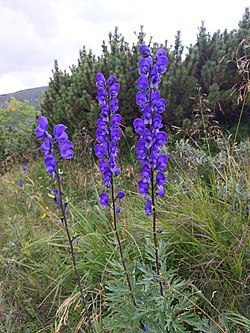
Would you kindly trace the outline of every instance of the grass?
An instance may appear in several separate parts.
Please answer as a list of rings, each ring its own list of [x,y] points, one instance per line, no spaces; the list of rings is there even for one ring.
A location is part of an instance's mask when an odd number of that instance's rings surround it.
[[[200,301],[200,308],[227,332],[248,332],[250,311],[248,302],[249,292],[250,247],[248,206],[249,202],[249,142],[245,141],[245,145],[223,146],[213,158],[197,148],[191,148],[186,144],[181,151],[177,149],[171,153],[172,162],[168,170],[168,181],[166,197],[157,202],[158,207],[157,224],[159,229],[158,238],[166,242],[167,265],[178,270],[179,275],[190,280],[202,294]],[[80,326],[84,326],[84,319],[81,315],[81,306],[64,231],[57,213],[56,208],[47,194],[51,189],[51,183],[40,160],[31,162],[27,173],[22,173],[20,165],[0,178],[1,199],[0,204],[0,291],[0,332],[81,332]],[[78,267],[82,280],[83,287],[89,303],[93,304],[91,310],[97,332],[105,332],[101,323],[108,313],[106,301],[106,284],[115,278],[112,265],[117,258],[116,244],[109,220],[109,214],[105,214],[98,203],[98,194],[103,187],[95,163],[90,159],[83,168],[80,162],[67,163],[65,170],[65,192],[69,194],[71,201],[69,205],[71,212],[70,225],[71,233],[77,237],[74,245]],[[145,258],[145,238],[151,231],[151,219],[145,218],[144,203],[137,192],[138,171],[136,165],[127,165],[123,172],[123,176],[117,185],[122,189],[126,188],[127,195],[119,217],[125,250],[126,260],[131,263]],[[19,179],[23,180],[23,188],[19,187]],[[204,154],[207,158],[204,163]]]

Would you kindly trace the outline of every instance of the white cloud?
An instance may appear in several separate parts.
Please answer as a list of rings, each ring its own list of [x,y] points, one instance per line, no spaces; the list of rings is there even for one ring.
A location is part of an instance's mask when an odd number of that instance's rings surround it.
[[[172,44],[177,30],[181,30],[182,39],[185,46],[195,42],[197,29],[203,19],[208,31],[212,33],[218,30],[237,28],[237,23],[241,18],[245,7],[249,6],[249,0],[238,0],[237,3],[224,0],[211,0],[207,2],[196,0],[182,0],[171,2],[164,0],[159,0],[151,3],[141,0],[42,0],[38,1],[28,0],[1,0],[0,5],[1,18],[0,27],[1,50],[0,55],[0,94],[47,84],[53,67],[54,59],[58,59],[61,70],[67,69],[73,64],[77,64],[80,50],[84,44],[87,49],[92,49],[95,54],[100,54],[102,41],[108,39],[108,33],[117,26],[128,42],[136,42],[134,31],[140,31],[140,25],[144,25],[144,30],[147,34],[147,41],[152,34],[154,41],[162,42],[166,39]]]

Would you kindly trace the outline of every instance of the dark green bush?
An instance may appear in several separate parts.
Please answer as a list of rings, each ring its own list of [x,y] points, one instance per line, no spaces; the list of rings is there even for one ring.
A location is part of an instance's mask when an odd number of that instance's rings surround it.
[[[182,44],[180,32],[177,32],[174,46],[169,46],[166,40],[163,45],[156,43],[151,45],[153,50],[162,46],[167,50],[169,61],[168,70],[162,82],[162,94],[167,100],[167,110],[164,122],[169,127],[173,125],[190,129],[195,125],[197,110],[201,110],[201,98],[206,100],[206,107],[212,117],[222,125],[228,127],[236,125],[243,107],[243,112],[242,116],[245,123],[249,122],[249,114],[250,100],[244,102],[239,99],[239,89],[242,79],[236,60],[247,54],[247,48],[237,48],[242,40],[249,36],[250,14],[247,8],[237,30],[227,31],[222,32],[218,31],[211,36],[207,31],[203,23],[198,31],[196,44],[189,46],[186,53]],[[108,46],[104,41],[102,47],[102,55],[97,57],[90,51],[86,51],[85,47],[81,50],[77,65],[73,65],[70,69],[70,73],[60,70],[56,61],[52,77],[42,105],[42,112],[49,120],[51,124],[61,122],[67,125],[71,134],[78,133],[85,127],[91,136],[94,130],[98,111],[96,97],[95,76],[97,72],[102,72],[105,76],[116,75],[121,86],[119,97],[120,111],[123,117],[123,125],[130,126],[138,114],[138,109],[135,103],[135,97],[137,89],[138,65],[139,56],[138,51],[138,45],[146,41],[145,34],[142,29],[137,36],[138,42],[130,46],[116,28],[114,32],[109,34]]]

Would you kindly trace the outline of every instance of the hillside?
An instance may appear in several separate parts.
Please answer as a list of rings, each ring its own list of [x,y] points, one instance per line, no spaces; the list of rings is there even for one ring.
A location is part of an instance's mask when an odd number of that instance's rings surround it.
[[[12,93],[4,94],[0,95],[0,108],[5,108],[5,102],[10,100],[11,96],[22,102],[26,101],[37,110],[41,109],[40,108],[40,102],[43,95],[48,88],[47,86],[43,86],[41,87],[33,88],[19,91]]]

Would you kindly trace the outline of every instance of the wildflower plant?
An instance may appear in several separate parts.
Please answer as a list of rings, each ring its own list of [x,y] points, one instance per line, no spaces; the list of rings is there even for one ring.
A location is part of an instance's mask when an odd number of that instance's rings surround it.
[[[163,289],[160,277],[160,268],[158,254],[158,249],[156,233],[156,199],[164,196],[165,192],[164,185],[167,183],[164,172],[167,166],[168,160],[168,156],[161,153],[161,147],[166,144],[167,134],[163,129],[162,118],[161,114],[165,111],[166,100],[161,97],[158,88],[161,81],[161,76],[166,72],[168,61],[165,49],[159,49],[154,58],[149,47],[145,45],[141,45],[139,51],[142,56],[139,62],[139,72],[140,76],[137,81],[138,89],[139,90],[136,96],[136,104],[140,107],[141,117],[134,120],[133,124],[135,130],[139,137],[136,147],[137,156],[138,160],[141,164],[141,178],[138,183],[138,189],[143,198],[146,200],[145,211],[147,216],[153,215],[153,232],[155,252],[156,262],[156,275],[159,279],[161,295],[163,296]]]
[[[138,255],[142,259],[137,262],[133,258],[133,265],[129,265],[128,261],[124,254],[124,247],[119,228],[118,217],[121,210],[120,202],[125,198],[125,192],[116,187],[116,180],[120,173],[117,157],[120,152],[118,145],[122,133],[120,127],[123,118],[119,113],[118,95],[120,87],[115,76],[110,76],[107,80],[101,72],[96,75],[97,98],[100,109],[99,118],[96,123],[96,143],[94,148],[105,189],[99,196],[99,201],[103,209],[110,209],[112,218],[112,225],[119,253],[119,261],[108,261],[112,269],[108,271],[114,274],[115,279],[105,285],[108,292],[105,296],[105,303],[110,306],[102,321],[107,332],[126,332],[135,333],[139,330],[145,332],[189,332],[193,329],[200,332],[207,332],[196,312],[198,297],[200,293],[191,283],[179,277],[176,270],[167,267],[167,256],[172,253],[167,253],[166,244],[161,240],[157,241],[157,232],[161,232],[156,225],[156,207],[157,199],[164,197],[167,180],[164,173],[168,163],[168,156],[162,152],[162,147],[166,144],[167,134],[163,129],[162,114],[165,110],[166,101],[161,97],[159,89],[162,76],[167,70],[168,59],[164,49],[159,49],[154,56],[148,46],[142,44],[138,50],[142,56],[139,62],[138,92],[136,96],[136,103],[140,107],[141,117],[134,120],[134,128],[139,137],[136,147],[137,158],[141,165],[140,179],[138,183],[138,190],[145,202],[145,214],[152,217],[153,240],[145,237],[144,255]],[[68,138],[65,125],[59,124],[53,128],[53,135],[48,133],[48,120],[43,116],[38,118],[38,126],[35,130],[38,139],[43,141],[40,148],[44,155],[44,162],[47,173],[52,174],[52,179],[57,181],[57,186],[51,190],[50,196],[61,212],[61,220],[66,231],[74,270],[88,324],[88,331],[94,332],[93,326],[77,268],[73,245],[75,238],[70,235],[67,217],[70,213],[68,209],[68,199],[64,197],[62,175],[59,169],[59,164],[62,159],[71,159],[74,155],[72,142]],[[139,250],[139,243],[135,246]]]
[[[97,143],[94,148],[95,153],[99,160],[99,168],[102,175],[102,179],[106,188],[110,193],[104,192],[100,194],[100,203],[105,210],[108,206],[112,209],[113,227],[117,241],[124,272],[133,305],[136,305],[132,290],[132,286],[130,278],[128,274],[122,247],[120,236],[118,230],[117,216],[120,212],[120,205],[117,205],[116,201],[125,198],[125,192],[121,191],[115,192],[115,177],[118,177],[120,173],[120,169],[117,162],[117,157],[119,150],[117,144],[121,136],[121,132],[120,125],[123,117],[118,113],[116,113],[119,109],[117,96],[120,89],[120,87],[115,76],[110,76],[107,81],[102,73],[98,73],[96,76],[97,100],[99,101],[100,111],[99,119],[97,121],[96,139]]]
[[[34,132],[37,134],[37,140],[44,140],[39,149],[44,153],[44,163],[47,173],[52,175],[52,179],[57,181],[57,189],[53,188],[49,196],[57,206],[61,213],[61,217],[60,218],[66,232],[74,271],[79,289],[81,300],[82,301],[87,319],[89,331],[93,333],[94,329],[88,309],[87,303],[81,284],[80,276],[78,272],[77,267],[73,244],[75,238],[71,236],[68,224],[67,216],[70,212],[67,208],[69,200],[64,196],[62,185],[63,181],[59,167],[59,162],[63,159],[71,159],[74,155],[72,142],[68,138],[66,131],[67,127],[62,124],[57,124],[53,129],[53,135],[48,133],[48,121],[46,117],[40,116],[37,121],[38,125]]]

